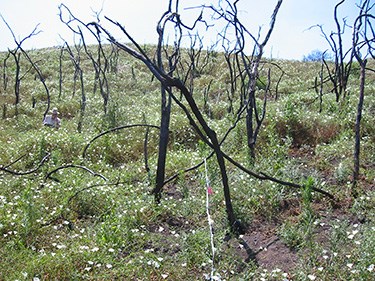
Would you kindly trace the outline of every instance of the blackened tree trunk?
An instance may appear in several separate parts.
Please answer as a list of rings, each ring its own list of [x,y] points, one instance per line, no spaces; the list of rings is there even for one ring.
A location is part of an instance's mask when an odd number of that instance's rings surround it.
[[[172,99],[170,94],[171,90],[169,87],[168,92],[165,85],[161,83],[161,118],[158,151],[158,157],[155,188],[154,188],[152,193],[154,194],[156,203],[160,203],[162,189],[164,185],[165,179],[165,170],[167,155],[167,149],[169,138],[170,115],[171,113],[171,103]],[[157,27],[157,31],[159,36],[157,50],[157,65],[160,70],[164,72],[162,53],[163,51],[164,29],[170,15],[171,11],[171,4],[169,7],[168,12],[164,13],[159,22]],[[168,59],[171,73],[173,73],[173,65],[172,60],[173,56],[178,54],[174,52]],[[168,54],[168,50],[166,48],[165,53]]]
[[[153,191],[155,198],[156,202],[160,202],[161,196],[161,192],[164,185],[165,177],[165,169],[167,154],[167,149],[169,138],[169,130],[171,107],[171,96],[167,92],[163,84],[161,87],[161,118],[159,140],[159,146],[156,176],[156,180],[155,187]]]
[[[361,124],[362,114],[363,108],[365,87],[367,58],[368,56],[375,60],[374,31],[373,24],[375,17],[372,10],[374,7],[370,0],[364,0],[360,9],[359,15],[356,19],[353,26],[353,35],[352,56],[356,58],[361,67],[360,76],[360,88],[355,127],[354,165],[353,170],[352,193],[353,198],[358,196],[357,184],[359,177],[360,160]]]
[[[14,101],[15,107],[16,112],[15,110],[16,117],[18,114],[18,105],[20,101],[20,86],[21,82],[20,73],[20,53],[17,52],[18,48],[17,49],[13,51],[9,51],[12,55],[14,59],[16,65],[15,74],[14,90],[15,98],[15,103]]]
[[[205,134],[208,136],[209,142],[204,138],[203,139],[206,143],[210,145],[214,151],[220,170],[223,187],[226,209],[228,220],[230,227],[233,231],[238,233],[243,231],[243,227],[240,222],[236,218],[231,201],[230,188],[227,173],[224,155],[221,149],[220,144],[218,140],[216,132],[210,128],[207,122],[203,116],[190,92],[183,83],[179,80],[175,79],[171,79],[172,85],[179,89],[187,101],[192,112],[198,121],[202,128]]]
[[[9,51],[4,59],[3,64],[3,88],[5,92],[7,89],[8,82],[7,67],[7,61],[10,56],[10,52]]]
[[[358,193],[356,189],[356,187],[359,175],[360,161],[360,145],[361,135],[360,131],[361,125],[362,114],[364,98],[365,79],[365,75],[366,67],[367,60],[362,60],[360,64],[361,65],[360,84],[359,100],[358,102],[356,119],[355,128],[355,136],[354,159],[353,179],[352,186],[352,194],[355,198],[356,197]]]

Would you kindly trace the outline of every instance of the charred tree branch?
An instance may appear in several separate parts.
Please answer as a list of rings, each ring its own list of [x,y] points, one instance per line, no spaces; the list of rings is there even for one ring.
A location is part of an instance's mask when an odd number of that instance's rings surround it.
[[[0,164],[0,171],[3,171],[10,174],[20,176],[31,174],[37,172],[42,166],[49,158],[50,157],[50,153],[47,153],[38,164],[36,167],[30,170],[22,172],[12,170],[8,169],[9,167],[17,162],[22,158],[26,155],[24,155],[22,156],[16,160],[12,162],[12,163],[5,166],[1,166]]]

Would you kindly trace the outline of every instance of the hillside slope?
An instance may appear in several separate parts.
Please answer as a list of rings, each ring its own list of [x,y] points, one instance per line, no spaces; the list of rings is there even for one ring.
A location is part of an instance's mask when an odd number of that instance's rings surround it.
[[[50,95],[50,107],[58,107],[62,124],[59,130],[43,127],[42,122],[47,106],[48,96],[38,74],[21,55],[20,102],[15,106],[16,65],[6,53],[0,53],[1,66],[0,103],[2,111],[0,124],[0,280],[163,280],[203,280],[212,274],[219,280],[343,280],[372,280],[375,273],[375,165],[375,75],[369,71],[367,76],[361,133],[360,178],[357,186],[358,196],[353,197],[351,189],[354,143],[354,131],[359,89],[359,68],[353,67],[346,98],[337,103],[328,83],[324,87],[320,113],[319,96],[313,87],[320,70],[320,63],[292,61],[264,61],[258,83],[257,100],[261,105],[264,95],[268,96],[266,116],[257,139],[255,161],[249,158],[244,118],[235,122],[240,103],[238,96],[239,89],[230,97],[230,76],[222,53],[209,53],[207,64],[194,74],[191,86],[196,103],[221,140],[233,125],[221,148],[247,168],[259,174],[264,173],[281,180],[303,185],[303,189],[297,189],[270,181],[256,179],[228,163],[228,174],[233,204],[237,217],[246,226],[245,233],[239,236],[229,233],[219,168],[214,158],[207,158],[206,164],[187,172],[183,171],[198,164],[211,154],[211,149],[202,142],[179,106],[173,102],[166,170],[166,178],[177,176],[165,185],[161,203],[157,206],[151,193],[155,183],[160,119],[160,85],[144,65],[111,46],[105,46],[109,64],[106,71],[108,102],[106,106],[91,60],[81,51],[79,58],[83,84],[68,53],[56,48],[29,51],[29,55],[39,67]],[[264,92],[268,69],[271,69],[271,93]],[[333,200],[313,190],[313,186],[334,195]],[[211,217],[215,231],[210,233],[207,210]],[[120,126],[124,127],[96,138],[99,134]],[[86,108],[82,115],[82,103],[85,98]],[[373,69],[375,63],[371,60],[368,67]],[[215,244],[215,256],[212,251],[211,242]],[[154,46],[147,46],[151,55]],[[96,46],[89,47],[95,54]]]

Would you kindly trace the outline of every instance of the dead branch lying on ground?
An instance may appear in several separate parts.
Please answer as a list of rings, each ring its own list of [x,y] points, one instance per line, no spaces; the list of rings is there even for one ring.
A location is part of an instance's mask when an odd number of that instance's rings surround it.
[[[137,127],[144,127],[160,129],[160,127],[155,125],[143,124],[135,124],[131,125],[127,125],[121,126],[114,128],[110,129],[99,134],[89,141],[89,142],[85,147],[82,154],[82,157],[85,158],[87,150],[92,143],[99,138],[109,133],[117,131],[123,129]]]
[[[302,185],[281,180],[268,175],[267,174],[262,172],[256,173],[248,169],[224,153],[223,152],[224,158],[225,158],[235,166],[244,172],[252,176],[257,179],[262,180],[266,180],[270,181],[286,186],[296,189],[303,189],[305,185]],[[327,197],[332,200],[336,200],[334,196],[328,192],[316,187],[312,187],[312,190],[321,194]],[[197,164],[182,171],[184,173],[186,173],[194,170],[197,169],[204,164],[204,161],[202,161]],[[163,183],[166,184],[178,178],[180,174],[181,173],[177,173],[169,178]],[[214,154],[214,152],[211,152],[207,158],[205,159],[207,159],[211,158]]]
[[[82,169],[88,172],[94,176],[98,176],[104,180],[107,181],[108,179],[104,176],[101,174],[97,173],[86,167],[81,165],[72,164],[68,164],[68,165],[61,166],[53,170],[46,175],[45,179],[51,179],[56,181],[59,182],[59,180],[58,179],[51,176],[54,172],[55,173],[60,170],[68,168],[77,168]]]
[[[50,153],[47,153],[38,164],[36,167],[30,170],[26,171],[18,171],[7,169],[11,166],[17,162],[21,159],[27,155],[23,155],[11,163],[5,166],[0,165],[0,171],[3,171],[10,174],[19,176],[31,174],[39,170],[44,163],[49,159],[50,155]]]

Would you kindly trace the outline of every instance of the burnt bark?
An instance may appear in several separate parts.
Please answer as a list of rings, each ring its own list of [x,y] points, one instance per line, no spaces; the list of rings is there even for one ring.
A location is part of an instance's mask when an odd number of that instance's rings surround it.
[[[170,95],[171,89],[166,89],[167,86],[161,83],[161,116],[159,137],[158,152],[158,156],[155,187],[152,191],[153,195],[154,193],[156,203],[160,203],[161,197],[162,189],[164,185],[165,175],[165,170],[167,154],[167,149],[169,138],[170,115],[171,113],[171,97]],[[157,66],[160,70],[164,72],[163,60],[162,53],[164,46],[163,47],[164,33],[165,27],[169,20],[171,15],[171,1],[167,12],[163,14],[159,22],[157,27],[157,31],[159,36],[157,48],[156,52],[157,60]],[[173,74],[173,65],[172,61],[174,56],[179,55],[175,52],[170,56],[168,58],[168,63],[169,71]],[[164,50],[168,57],[168,50],[164,49]]]
[[[358,194],[358,192],[356,189],[359,175],[360,161],[360,154],[361,132],[361,123],[363,107],[365,87],[365,82],[366,68],[367,60],[361,61],[360,83],[359,98],[357,108],[357,112],[355,126],[355,135],[354,158],[353,180],[352,185],[352,194],[355,198]]]
[[[7,68],[7,60],[8,60],[10,56],[10,52],[7,52],[7,54],[3,61],[3,88],[5,92],[7,89],[8,81],[9,77],[8,79]]]
[[[374,7],[373,3],[370,5],[371,1],[367,0],[362,3],[359,15],[354,22],[352,44],[353,55],[360,65],[360,79],[359,96],[357,108],[357,112],[355,126],[355,137],[353,169],[352,194],[353,197],[357,197],[359,192],[357,185],[359,179],[360,159],[361,131],[361,123],[365,91],[367,56],[375,60],[374,52],[375,48],[374,43],[374,37],[370,38],[367,36],[371,35],[374,36],[375,34],[372,24],[375,19],[375,17],[371,11]]]

